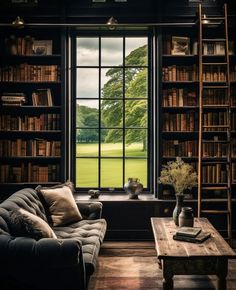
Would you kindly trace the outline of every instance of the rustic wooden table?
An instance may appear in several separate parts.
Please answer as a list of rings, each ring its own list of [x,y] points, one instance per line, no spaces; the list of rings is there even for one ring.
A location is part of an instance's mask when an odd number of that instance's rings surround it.
[[[211,237],[203,243],[199,244],[173,240],[173,235],[176,231],[178,227],[174,223],[172,218],[151,218],[151,222],[154,235],[157,254],[157,257],[163,270],[163,290],[173,290],[173,275],[217,275],[218,278],[217,283],[217,290],[227,290],[226,279],[228,271],[228,259],[236,259],[236,254],[234,251],[229,245],[221,236],[206,218],[194,218],[194,227],[201,227],[203,231],[211,233]]]

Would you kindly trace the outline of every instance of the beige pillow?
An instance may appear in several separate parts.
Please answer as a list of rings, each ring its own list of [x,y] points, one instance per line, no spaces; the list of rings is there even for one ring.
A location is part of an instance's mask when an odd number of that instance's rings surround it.
[[[41,218],[21,208],[19,208],[19,209],[15,211],[11,211],[10,216],[10,226],[12,233],[16,236],[25,236],[29,237],[34,238],[38,240],[42,238],[53,238],[57,239],[57,238],[51,227]]]
[[[53,226],[60,226],[81,220],[82,218],[73,196],[72,191],[70,186],[65,184],[61,187],[47,188],[41,188],[40,191],[46,203],[49,208],[49,210],[53,224]]]

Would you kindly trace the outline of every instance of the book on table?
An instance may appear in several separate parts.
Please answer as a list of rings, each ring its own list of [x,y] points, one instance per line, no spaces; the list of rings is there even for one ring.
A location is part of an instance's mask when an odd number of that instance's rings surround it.
[[[201,232],[201,228],[199,227],[180,227],[176,232],[176,236],[185,236],[194,238]]]
[[[189,242],[194,243],[201,243],[205,241],[206,240],[211,237],[211,234],[207,232],[202,232],[202,231],[195,237],[193,237],[181,235],[174,234],[173,237],[174,240]]]

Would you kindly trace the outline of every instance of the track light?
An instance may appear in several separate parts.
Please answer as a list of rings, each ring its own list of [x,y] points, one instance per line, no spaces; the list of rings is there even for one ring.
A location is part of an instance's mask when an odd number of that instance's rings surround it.
[[[106,24],[107,24],[109,29],[112,30],[114,30],[116,25],[118,24],[118,22],[114,17],[110,17],[107,22]]]
[[[18,28],[23,28],[25,23],[23,19],[24,18],[22,18],[19,16],[15,17],[17,18],[12,22],[12,25]]]

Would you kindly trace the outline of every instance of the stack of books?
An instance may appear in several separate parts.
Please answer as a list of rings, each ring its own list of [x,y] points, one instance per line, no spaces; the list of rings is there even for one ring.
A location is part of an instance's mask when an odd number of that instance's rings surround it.
[[[189,242],[196,243],[201,243],[208,239],[211,235],[210,233],[204,232],[203,232],[201,228],[197,227],[180,227],[173,236],[173,239],[176,240]]]
[[[26,102],[26,98],[24,93],[3,93],[1,96],[1,102],[3,106],[20,106]]]

